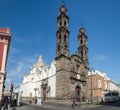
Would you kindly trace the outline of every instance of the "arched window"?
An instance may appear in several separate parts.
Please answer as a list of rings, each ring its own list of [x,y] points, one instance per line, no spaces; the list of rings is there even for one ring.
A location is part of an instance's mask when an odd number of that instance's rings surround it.
[[[66,21],[64,21],[64,26],[66,26]]]
[[[81,51],[81,57],[83,57],[83,51]]]
[[[101,81],[102,80],[98,79],[98,88],[101,89],[102,84],[101,86]]]
[[[59,42],[61,42],[61,35],[59,35]]]
[[[85,57],[87,57],[87,51],[85,51]]]
[[[60,27],[62,24],[61,20],[59,23]]]
[[[60,46],[58,46],[58,50],[60,50]]]
[[[5,39],[6,40],[8,40],[7,36]]]
[[[63,47],[66,49],[69,47],[66,45]]]
[[[76,100],[79,101],[80,101],[80,90],[81,90],[80,86],[76,86],[75,90],[76,94]]]
[[[64,35],[64,42],[66,42],[66,35]]]
[[[83,41],[81,39],[81,44],[83,44]]]
[[[86,44],[86,40],[84,40],[84,44]]]

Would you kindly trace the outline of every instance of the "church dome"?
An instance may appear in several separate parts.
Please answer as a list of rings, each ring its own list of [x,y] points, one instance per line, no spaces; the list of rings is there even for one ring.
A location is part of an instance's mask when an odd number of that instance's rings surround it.
[[[34,64],[34,67],[45,66],[45,63],[43,61],[43,57],[40,55],[38,59],[38,62]]]
[[[60,8],[60,12],[65,13],[67,12],[67,10],[64,5]]]

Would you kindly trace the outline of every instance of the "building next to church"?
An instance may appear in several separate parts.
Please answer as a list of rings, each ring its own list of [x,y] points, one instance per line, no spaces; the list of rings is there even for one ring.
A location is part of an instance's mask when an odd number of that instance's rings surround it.
[[[56,72],[56,69],[55,64],[56,64],[55,60],[52,61],[50,65],[51,66],[46,65],[43,60],[43,57],[41,56],[39,56],[38,61],[33,65],[34,66],[30,68],[30,73],[26,73],[24,76],[22,84],[20,86],[18,91],[16,92],[19,92],[19,96],[23,98],[21,99],[26,102],[26,100],[29,104],[29,101],[33,102],[35,98],[40,98],[44,101],[50,97],[51,98],[55,98],[56,90],[56,74],[55,76]]]
[[[118,84],[110,79],[107,75],[107,73],[98,71],[99,70],[91,70],[93,71],[89,71],[88,74],[88,91],[89,89],[88,93],[88,97],[91,101],[92,99],[92,102],[101,102],[103,98],[103,94],[110,91],[113,92],[120,92],[120,89]]]
[[[5,86],[6,72],[6,68],[8,55],[10,44],[11,38],[11,34],[9,29],[7,28],[0,28],[0,100],[1,100],[4,90]]]
[[[77,53],[70,55],[69,44],[69,34],[70,34],[68,26],[69,22],[69,17],[67,13],[67,9],[64,5],[62,6],[61,6],[59,10],[59,14],[57,18],[57,22],[58,26],[56,33],[56,40],[57,38],[56,47],[56,56],[52,62],[50,66],[48,66],[44,63],[43,62],[42,57],[40,56],[37,63],[32,67],[29,74],[25,74],[24,79],[23,77],[23,82],[20,86],[20,93],[23,100],[27,99],[28,98],[37,97],[42,98],[42,100],[46,102],[57,103],[65,103],[69,102],[74,99],[79,102],[85,102],[87,98],[88,93],[87,86],[87,77],[89,68],[88,57],[88,51],[87,42],[88,38],[86,34],[85,28],[81,27],[78,32],[78,36],[76,36],[78,39],[78,47],[76,47],[77,51]]]

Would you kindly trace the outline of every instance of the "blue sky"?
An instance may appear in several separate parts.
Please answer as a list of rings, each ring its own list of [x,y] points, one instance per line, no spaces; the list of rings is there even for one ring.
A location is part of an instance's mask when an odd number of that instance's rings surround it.
[[[12,39],[11,43],[7,66],[7,76],[6,83],[8,90],[12,80],[15,84],[15,86],[19,85],[21,82],[24,74],[29,72],[30,67],[37,61],[39,55],[42,55],[46,64],[50,64],[51,61],[55,58],[56,48],[56,39],[57,21],[58,11],[61,5],[62,5],[61,0],[0,0],[0,27],[5,27],[10,28],[12,35]],[[89,54],[89,58],[90,68],[97,69],[102,72],[103,71],[107,72],[108,76],[114,81],[120,83],[120,57],[119,59],[120,54],[119,50],[120,50],[120,12],[119,13],[120,7],[120,0],[65,0],[65,5],[68,10],[68,14],[70,18],[69,26],[70,34],[70,40],[69,44],[70,48],[70,54],[76,53],[78,44],[77,39],[78,31],[83,23],[88,37]]]

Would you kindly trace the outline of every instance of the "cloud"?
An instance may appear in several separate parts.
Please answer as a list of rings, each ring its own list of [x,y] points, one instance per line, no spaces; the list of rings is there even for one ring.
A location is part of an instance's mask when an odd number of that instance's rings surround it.
[[[45,37],[40,33],[38,34],[37,34],[35,38],[34,37],[36,44],[37,42],[40,46],[40,42],[43,43],[41,42],[45,39],[42,39]]]
[[[14,63],[14,67],[13,65],[11,69],[11,67],[8,69],[6,81],[6,86],[10,85],[11,81],[15,82],[15,83],[19,82],[23,75],[22,76],[22,72],[23,70],[25,65],[24,62],[20,62],[22,61],[19,62],[15,64]]]
[[[19,53],[20,51],[16,48],[12,46],[10,49],[10,53],[13,54]]]
[[[31,57],[26,57],[22,58],[23,61],[27,63],[32,64],[37,60],[36,57],[37,56],[33,56]]]
[[[12,36],[14,37],[14,42],[17,43],[21,43],[19,44],[25,43],[25,38],[24,40],[20,38],[22,37],[17,37],[17,35]]]
[[[10,59],[15,61],[11,62],[9,62],[8,65],[7,73],[6,84],[6,89],[9,89],[9,87],[11,83],[11,81],[13,81],[16,87],[17,86],[22,82],[22,81],[24,74],[30,71],[31,70],[29,70],[31,66],[32,68],[32,66],[37,60],[37,56],[36,55],[34,56],[25,57],[18,60],[20,61],[15,60],[17,59]]]
[[[15,63],[16,61],[15,56],[20,53],[19,49],[16,48],[12,46],[11,47],[9,52],[8,63]],[[7,66],[9,66],[8,64]]]
[[[96,55],[94,56],[95,60],[99,62],[107,59],[107,56],[103,55]]]

